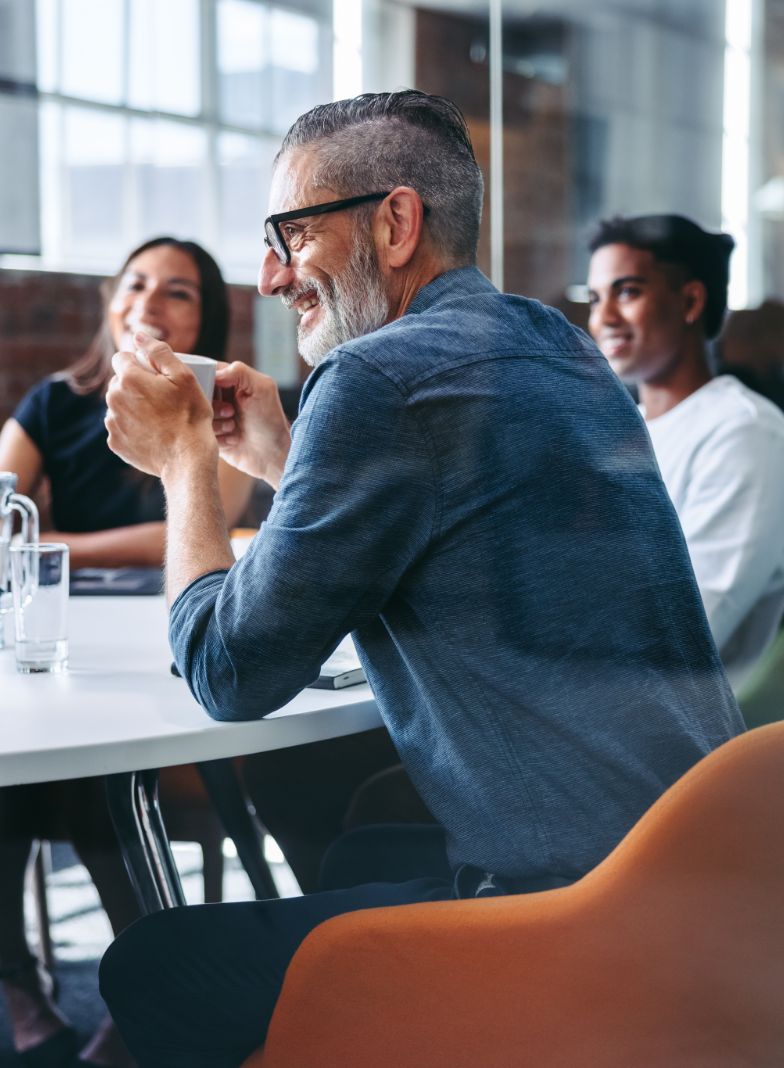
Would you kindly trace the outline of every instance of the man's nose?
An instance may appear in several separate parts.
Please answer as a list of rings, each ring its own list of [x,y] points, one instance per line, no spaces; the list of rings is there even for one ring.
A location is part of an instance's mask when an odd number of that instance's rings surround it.
[[[613,300],[607,298],[605,299],[596,299],[592,305],[589,320],[589,326],[592,333],[601,327],[607,325],[611,325],[618,321],[617,308]]]
[[[273,296],[292,284],[295,277],[294,272],[290,265],[282,264],[272,249],[268,249],[261,263],[258,280],[258,292],[264,296]]]

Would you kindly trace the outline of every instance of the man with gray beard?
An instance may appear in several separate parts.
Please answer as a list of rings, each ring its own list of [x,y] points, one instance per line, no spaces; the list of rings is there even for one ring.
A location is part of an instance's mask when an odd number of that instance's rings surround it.
[[[279,295],[287,308],[296,309],[312,293],[323,312],[321,320],[309,331],[300,326],[298,330],[298,345],[300,354],[311,367],[317,367],[332,350],[353,339],[371,333],[382,326],[389,319],[389,305],[373,247],[358,243],[351,252],[345,267],[328,282],[322,283],[315,279],[307,279],[283,290]]]
[[[272,382],[241,364],[222,370],[218,384],[234,387],[234,403],[211,413],[192,376],[160,341],[136,335],[144,366],[130,353],[118,354],[107,400],[109,443],[124,459],[161,477],[169,505],[167,575],[171,641],[178,668],[206,712],[220,720],[257,719],[280,707],[311,680],[344,634],[352,632],[384,721],[414,785],[445,830],[453,877],[367,885],[283,900],[176,909],[146,917],[118,938],[102,962],[102,991],[131,1052],[145,1068],[216,1068],[239,1064],[263,1039],[289,960],[308,931],[328,917],[354,909],[485,894],[523,893],[568,885],[597,864],[668,785],[743,726],[714,647],[680,530],[635,406],[597,349],[552,308],[498,292],[475,267],[483,185],[463,117],[451,102],[415,91],[368,95],[315,108],[294,123],[275,162],[259,289],[297,311],[301,350],[314,366],[290,435]],[[269,518],[242,559],[234,565],[213,474],[219,452],[226,459],[278,488]]]

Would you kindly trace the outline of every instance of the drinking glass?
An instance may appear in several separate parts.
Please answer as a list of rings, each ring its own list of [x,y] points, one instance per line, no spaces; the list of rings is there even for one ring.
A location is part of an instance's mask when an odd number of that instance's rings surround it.
[[[69,550],[67,545],[60,543],[22,543],[10,547],[11,579],[14,610],[16,667],[20,673],[62,672],[66,669],[68,656],[67,615],[69,588]]]

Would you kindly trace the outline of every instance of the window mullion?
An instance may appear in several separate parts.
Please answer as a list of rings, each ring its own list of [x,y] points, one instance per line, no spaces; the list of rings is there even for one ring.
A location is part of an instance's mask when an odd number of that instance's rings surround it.
[[[219,232],[219,216],[218,205],[220,194],[220,177],[217,156],[218,126],[217,75],[217,23],[216,0],[200,0],[201,26],[201,87],[202,103],[201,114],[207,138],[207,160],[203,210],[205,214],[209,244],[219,257],[221,252],[221,236]]]
[[[123,7],[122,11],[123,23],[123,68],[121,92],[122,105],[128,106],[130,94],[130,78],[131,58],[130,54],[131,42],[131,14],[130,7],[133,0],[123,0]]]

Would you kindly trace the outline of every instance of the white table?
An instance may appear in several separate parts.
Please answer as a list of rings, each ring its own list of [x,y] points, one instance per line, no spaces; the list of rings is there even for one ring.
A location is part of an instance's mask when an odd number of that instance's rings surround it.
[[[0,786],[99,775],[108,775],[110,805],[134,884],[147,911],[181,902],[181,891],[157,805],[157,768],[249,754],[360,732],[378,726],[381,721],[370,688],[365,684],[334,691],[307,688],[282,709],[263,720],[230,724],[213,722],[193,699],[184,681],[171,675],[166,606],[162,597],[101,597],[72,597],[69,606],[70,660],[67,674],[26,676],[16,673],[13,649],[0,651]]]

